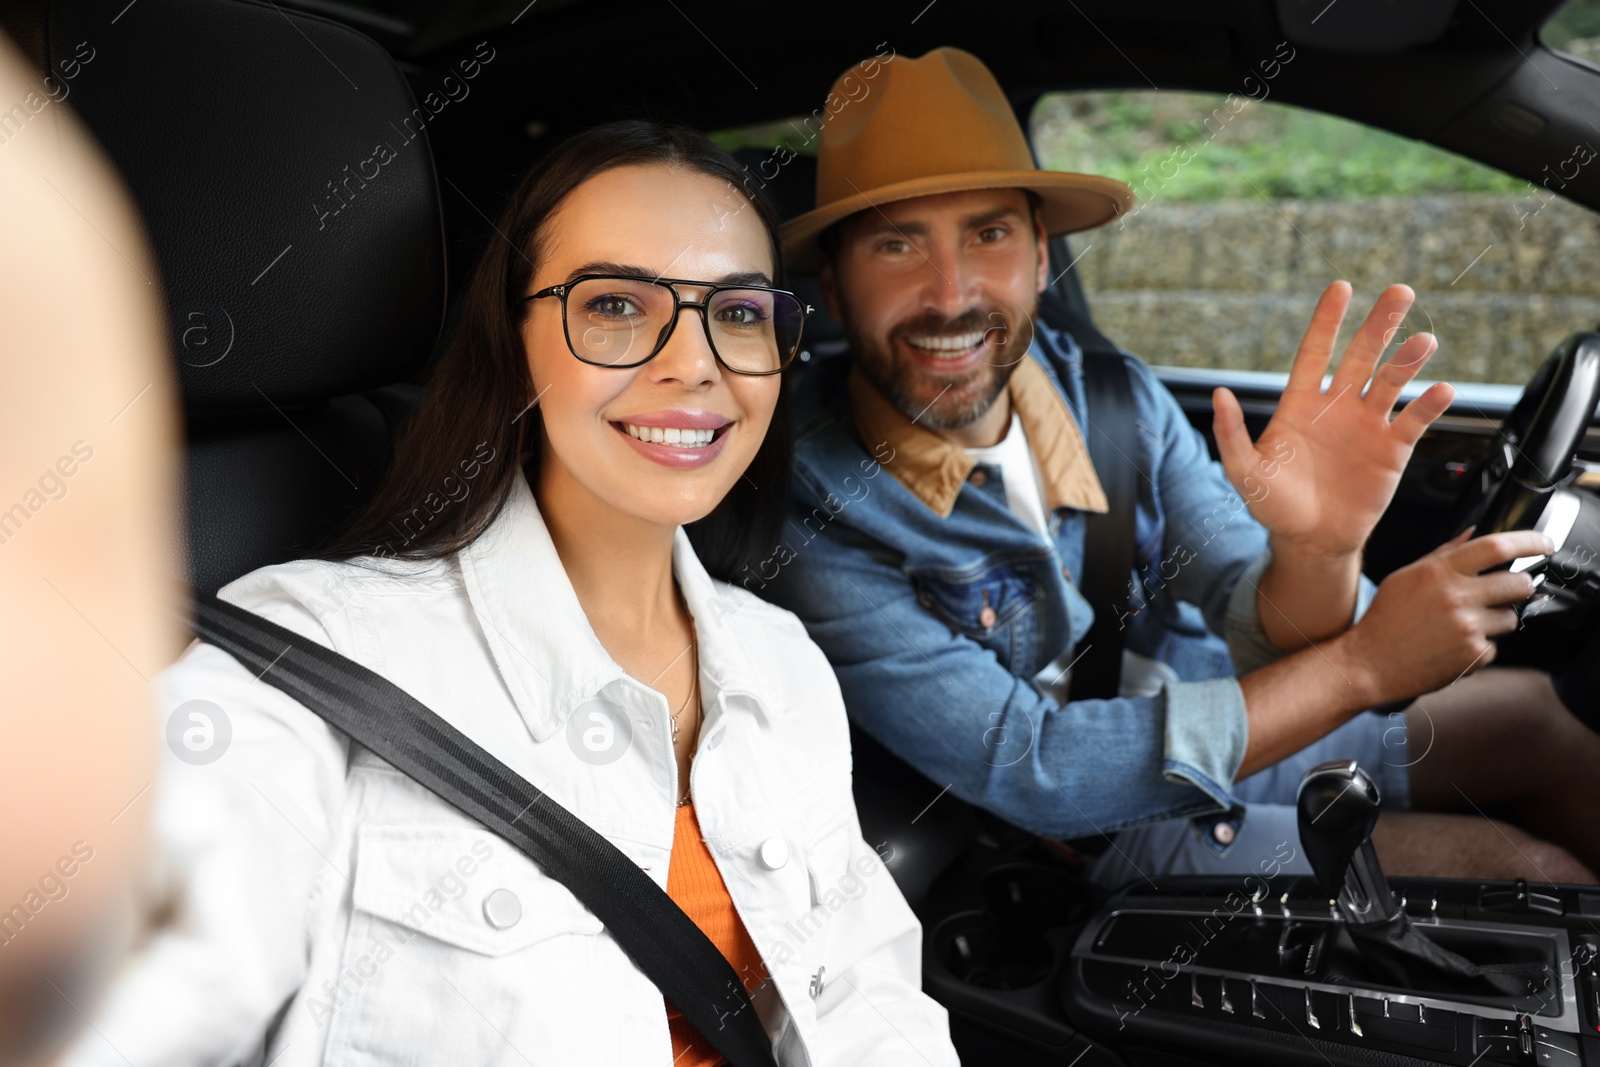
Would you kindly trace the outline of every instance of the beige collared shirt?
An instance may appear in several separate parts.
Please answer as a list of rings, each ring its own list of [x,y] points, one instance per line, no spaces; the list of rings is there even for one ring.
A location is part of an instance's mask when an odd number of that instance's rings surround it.
[[[892,475],[940,517],[949,517],[958,494],[977,462],[963,447],[914,422],[896,408],[856,365],[851,368],[848,385],[855,424],[871,451],[885,441],[892,449],[893,459],[884,465]],[[1019,416],[1039,470],[1047,508],[1071,507],[1086,511],[1105,512],[1109,506],[1081,434],[1064,399],[1035,359],[1026,358],[1017,366],[1007,386],[1011,407]]]

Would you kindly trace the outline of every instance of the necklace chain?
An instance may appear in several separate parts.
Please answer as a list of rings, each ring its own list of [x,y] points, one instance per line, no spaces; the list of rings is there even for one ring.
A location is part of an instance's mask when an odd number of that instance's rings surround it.
[[[688,707],[698,693],[698,661],[697,636],[691,629],[691,665],[692,673],[690,690],[683,704],[676,712],[672,713],[670,722],[672,743],[676,747],[680,734],[679,717]],[[690,788],[686,783],[682,796],[676,803],[675,807],[682,808],[691,801]],[[697,709],[697,716],[703,713],[703,709]]]

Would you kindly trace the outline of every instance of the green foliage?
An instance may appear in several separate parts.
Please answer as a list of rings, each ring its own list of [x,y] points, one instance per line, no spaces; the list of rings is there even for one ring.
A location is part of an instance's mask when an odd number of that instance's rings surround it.
[[[1269,197],[1273,199],[1352,200],[1462,192],[1519,195],[1529,188],[1525,181],[1430,145],[1319,112],[1242,97],[1200,93],[1134,90],[1057,93],[1044,95],[1032,116],[1033,137],[1044,167],[1106,175],[1129,182],[1143,199],[1177,202],[1205,202]],[[713,133],[711,138],[727,150],[752,146],[771,151],[783,146],[802,155],[816,153],[815,131],[784,120]],[[1600,0],[1579,0],[1599,19]]]
[[[1120,91],[1060,93],[1044,96],[1033,116],[1034,137],[1044,167],[1108,175],[1129,182],[1143,198],[1188,202],[1249,199],[1255,197],[1346,200],[1459,192],[1516,194],[1526,190],[1527,182],[1429,145],[1318,112],[1235,96],[1231,108],[1222,95],[1178,92]]]
[[[1549,47],[1567,50],[1573,41],[1600,37],[1600,0],[1570,0],[1542,29],[1541,38]]]
[[[815,155],[817,150],[816,125],[802,126],[802,119],[764,123],[712,132],[708,135],[718,146],[729,152],[742,148],[757,148],[770,152],[785,148],[797,154]]]

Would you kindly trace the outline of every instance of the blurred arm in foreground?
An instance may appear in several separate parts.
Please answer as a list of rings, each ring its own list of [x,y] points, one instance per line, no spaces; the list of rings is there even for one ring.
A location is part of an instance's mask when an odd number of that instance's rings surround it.
[[[0,201],[0,458],[0,799],[0,1065],[49,1063],[70,1030],[81,1025],[102,982],[140,926],[149,790],[157,761],[148,680],[182,650],[181,630],[166,614],[165,574],[179,570],[177,426],[159,278],[131,201],[110,165],[44,77],[0,33],[0,119]]]

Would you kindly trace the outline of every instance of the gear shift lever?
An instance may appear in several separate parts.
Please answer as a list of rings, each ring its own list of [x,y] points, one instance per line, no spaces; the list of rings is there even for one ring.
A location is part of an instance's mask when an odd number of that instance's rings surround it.
[[[1379,814],[1379,791],[1371,779],[1352,759],[1322,763],[1304,774],[1298,793],[1298,825],[1300,838],[1314,873],[1350,924],[1387,923],[1399,912],[1380,866],[1370,838]]]
[[[1421,991],[1463,991],[1520,997],[1552,979],[1550,964],[1524,962],[1477,964],[1426,937],[1396,905],[1370,839],[1378,817],[1379,791],[1371,779],[1352,759],[1322,763],[1304,774],[1298,793],[1298,830],[1312,869],[1346,920],[1343,929],[1356,946],[1373,977],[1386,985]]]

